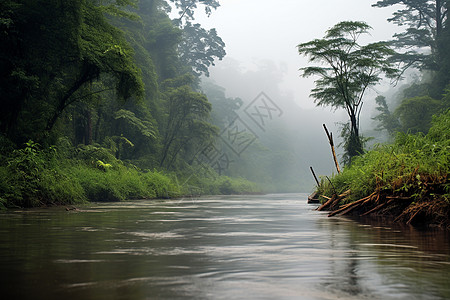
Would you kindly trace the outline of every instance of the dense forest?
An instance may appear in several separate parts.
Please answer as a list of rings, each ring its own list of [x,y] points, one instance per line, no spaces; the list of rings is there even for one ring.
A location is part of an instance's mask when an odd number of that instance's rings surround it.
[[[103,1],[2,1],[0,5],[0,60],[2,109],[0,113],[0,202],[2,206],[32,206],[56,203],[75,203],[87,200],[118,200],[130,198],[167,197],[184,194],[257,192],[256,185],[244,179],[232,179],[218,173],[208,165],[198,163],[197,154],[214,141],[220,129],[212,121],[211,104],[200,88],[200,76],[208,74],[208,68],[225,55],[225,44],[214,29],[206,30],[194,22],[194,12],[198,5],[208,14],[219,6],[218,1],[135,1],[131,0]],[[168,18],[171,11],[178,12],[175,19]],[[233,102],[223,109],[233,110]]]
[[[220,5],[218,0],[147,0],[17,1],[7,0],[0,3],[0,100],[0,207],[28,207],[45,205],[193,195],[299,191],[312,178],[304,179],[308,170],[301,170],[298,153],[291,144],[298,128],[289,128],[276,120],[264,128],[256,122],[249,126],[254,108],[240,98],[228,96],[224,88],[207,78],[216,61],[226,57],[225,44],[215,29],[206,29],[196,22],[196,12],[202,10],[210,16]],[[299,54],[309,57],[311,64],[300,69],[303,76],[314,76],[316,85],[311,94],[317,105],[346,110],[349,118],[340,131],[343,172],[329,180],[324,177],[318,189],[326,198],[350,190],[354,192],[342,202],[364,198],[369,191],[391,189],[395,180],[410,178],[422,188],[425,184],[440,184],[431,194],[448,204],[449,184],[448,143],[450,95],[450,37],[447,1],[414,1],[384,0],[373,3],[374,10],[389,7],[399,8],[388,21],[401,26],[402,31],[387,42],[359,43],[360,36],[370,36],[371,26],[361,21],[344,21],[329,29],[322,38],[298,44]],[[375,130],[393,144],[369,147],[371,138],[360,126],[361,109],[365,101],[376,103]],[[366,171],[374,169],[366,161],[381,162],[379,151],[392,153],[388,157],[413,157],[399,162],[392,170]],[[392,79],[396,91],[369,100],[365,92],[386,78]],[[254,101],[262,101],[267,112],[280,115],[284,112],[262,92]],[[408,187],[408,192],[402,192],[397,196],[415,199],[422,194]],[[417,157],[428,158],[429,162],[416,161]],[[359,171],[368,174],[369,185]],[[415,80],[402,81],[406,76]]]

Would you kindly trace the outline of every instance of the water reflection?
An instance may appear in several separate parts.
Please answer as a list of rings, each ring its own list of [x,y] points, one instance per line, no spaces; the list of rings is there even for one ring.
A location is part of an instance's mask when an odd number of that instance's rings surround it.
[[[431,230],[423,231],[410,227],[402,227],[394,225],[387,227],[372,219],[361,219],[356,222],[346,218],[336,218],[329,220],[321,219],[317,221],[318,229],[327,232],[331,249],[341,249],[346,253],[341,256],[335,256],[331,253],[330,272],[331,276],[323,280],[322,285],[329,290],[336,290],[351,295],[360,295],[371,299],[377,295],[381,300],[387,295],[395,295],[395,299],[450,299],[450,288],[449,284],[450,268],[450,233],[440,230]],[[368,287],[372,287],[369,291]]]
[[[344,218],[329,218],[306,204],[306,195],[282,195],[218,197],[209,197],[186,201],[174,200],[119,203],[105,203],[84,207],[78,212],[67,212],[61,209],[0,213],[0,283],[5,299],[174,299],[304,299],[309,300],[332,299],[449,299],[450,246],[448,234],[436,231],[422,232],[407,228],[384,227],[379,224],[363,223]]]

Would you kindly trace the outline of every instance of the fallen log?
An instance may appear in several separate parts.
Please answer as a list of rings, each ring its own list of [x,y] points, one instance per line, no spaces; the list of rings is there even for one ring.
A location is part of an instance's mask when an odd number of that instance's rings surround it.
[[[318,208],[316,209],[319,211],[321,211],[329,207],[332,208],[336,206],[339,202],[340,201],[344,199],[350,194],[351,190],[348,190],[337,196],[335,194],[330,198],[326,196],[322,195],[320,196],[326,199],[328,200]]]
[[[365,204],[366,202],[371,200],[372,198],[376,193],[375,192],[370,195],[361,199],[350,203],[345,205],[337,210],[333,211],[327,216],[331,217],[341,213],[344,214],[348,213],[349,212],[360,205]]]
[[[330,217],[331,217],[336,215],[342,212],[343,212],[349,208],[353,208],[357,206],[363,202],[365,201],[365,199],[361,199],[356,201],[343,206],[343,207],[332,212],[327,216]],[[349,212],[348,210],[347,213]]]
[[[325,209],[326,208],[331,205],[332,202],[336,199],[335,196],[334,194],[331,198],[330,198],[323,196],[321,196],[325,198],[329,200],[327,201],[319,207],[318,206],[317,211],[321,211]]]

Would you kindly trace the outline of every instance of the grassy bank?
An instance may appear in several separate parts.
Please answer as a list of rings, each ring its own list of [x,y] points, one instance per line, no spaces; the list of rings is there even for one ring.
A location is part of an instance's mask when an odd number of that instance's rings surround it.
[[[449,228],[450,222],[450,110],[446,113],[434,118],[432,127],[427,135],[417,135],[399,134],[394,143],[387,145],[380,145],[360,157],[356,158],[351,165],[346,167],[341,174],[332,177],[329,181],[324,178],[317,192],[321,195],[322,209],[332,210],[331,215],[340,214],[370,215],[389,216],[398,221],[410,224],[434,225]]]
[[[38,144],[30,141],[21,149],[14,150],[3,145],[0,169],[0,207],[34,207],[52,205],[63,205],[83,203],[89,201],[120,201],[128,199],[143,199],[177,197],[185,195],[254,193],[258,191],[258,186],[244,179],[221,176],[208,177],[197,174],[182,175],[154,170],[141,170],[134,165],[125,163],[117,159],[106,149],[94,146],[84,146],[76,148],[62,144],[44,149]],[[2,145],[8,144],[4,140]]]

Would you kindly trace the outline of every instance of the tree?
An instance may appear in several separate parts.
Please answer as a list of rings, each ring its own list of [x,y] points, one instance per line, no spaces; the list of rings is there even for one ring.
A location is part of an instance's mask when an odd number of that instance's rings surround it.
[[[365,45],[361,45],[357,42],[361,35],[367,34],[371,28],[368,24],[361,22],[346,21],[337,24],[327,31],[324,39],[318,39],[298,45],[299,54],[309,57],[310,62],[319,63],[323,65],[301,68],[304,77],[313,76],[319,77],[315,82],[315,87],[310,94],[315,100],[318,106],[330,106],[336,109],[341,108],[345,109],[349,117],[350,133],[347,140],[345,152],[349,159],[364,152],[359,129],[359,119],[364,95],[368,88],[378,83],[381,79],[383,74],[390,79],[398,76],[398,72],[387,59],[395,53],[386,42],[378,42]]]
[[[203,5],[208,18],[211,14],[213,9],[217,9],[220,5],[217,0],[170,0],[178,10],[178,18],[174,19],[173,23],[183,31],[183,37],[179,45],[179,51],[181,62],[192,69],[192,73],[197,76],[204,75],[209,76],[208,68],[213,65],[216,58],[220,60],[225,56],[225,44],[218,34],[215,28],[208,30],[202,28],[200,24],[193,24],[195,10],[199,4]]]
[[[222,39],[218,36],[215,28],[208,30],[203,29],[200,24],[192,24],[188,21],[183,28],[183,38],[179,46],[180,59],[185,64],[191,67],[194,74],[198,76],[202,74],[209,76],[208,68],[212,65],[214,66],[214,62],[215,58],[222,60],[226,53],[224,49],[225,45]]]
[[[220,5],[218,1],[216,0],[168,0],[173,3],[174,3],[177,9],[179,9],[179,16],[180,16],[178,20],[180,20],[184,18],[188,20],[192,20],[194,19],[194,15],[195,9],[196,9],[198,4],[202,4],[205,8],[205,12],[209,17],[210,13],[211,15],[212,9],[217,9]]]
[[[236,118],[238,116],[237,111],[241,108],[243,104],[243,100],[239,98],[227,98],[225,92],[225,88],[222,87],[216,84],[212,81],[206,80],[202,80],[201,85],[202,91],[204,92],[212,106],[211,116],[213,124],[223,129],[230,125]]]
[[[395,132],[399,130],[400,124],[396,116],[391,113],[387,104],[385,96],[378,96],[374,99],[379,106],[375,108],[380,114],[372,119],[379,122],[378,126],[374,129],[381,131],[386,130],[390,137],[394,136]]]
[[[190,153],[194,154],[201,149],[188,149],[191,148],[198,148],[206,146],[204,143],[210,142],[217,134],[218,129],[208,122],[211,109],[211,105],[208,101],[205,95],[193,91],[190,86],[185,84],[180,86],[180,83],[192,81],[192,77],[187,75],[173,80],[168,80],[164,83],[165,87],[166,105],[166,121],[162,129],[163,139],[163,146],[160,163],[160,167],[171,168],[182,150],[189,150]]]
[[[448,14],[448,1],[444,0],[381,0],[371,6],[382,8],[401,4],[401,8],[396,11],[388,21],[398,25],[407,27],[405,31],[394,35],[393,45],[400,48],[406,49],[406,52],[399,54],[396,58],[406,63],[406,67],[412,66],[434,70],[438,70],[440,66],[441,55],[445,53],[439,41],[444,31]],[[424,49],[429,51],[424,53]]]
[[[401,125],[401,129],[403,132],[416,133],[421,132],[426,134],[431,126],[432,116],[442,111],[442,102],[438,100],[434,99],[429,96],[424,96],[420,97],[416,97],[404,99],[401,103],[394,111],[394,115],[398,117]]]

